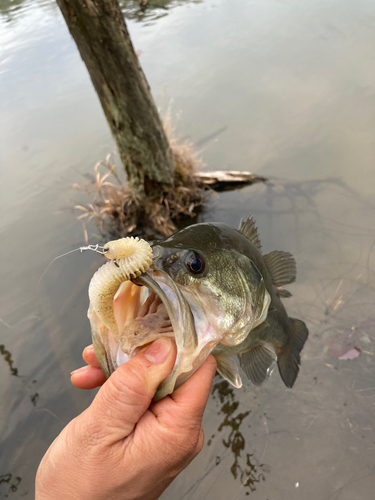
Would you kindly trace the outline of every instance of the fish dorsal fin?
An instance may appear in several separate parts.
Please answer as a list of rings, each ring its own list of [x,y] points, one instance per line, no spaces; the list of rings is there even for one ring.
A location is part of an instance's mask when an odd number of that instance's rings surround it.
[[[294,282],[296,278],[296,263],[293,257],[290,253],[281,251],[273,251],[263,257],[272,278],[273,283],[278,287],[287,284]]]
[[[250,213],[245,219],[241,219],[239,227],[239,232],[249,239],[254,246],[261,252],[262,250],[261,244],[257,228],[255,225],[255,222],[252,215]]]
[[[238,355],[241,367],[245,372],[250,381],[256,386],[260,386],[269,376],[272,370],[272,366],[276,359],[276,357],[271,345],[269,349],[266,345],[259,345]]]
[[[242,388],[242,382],[241,378],[239,374],[238,366],[236,364],[234,360],[224,354],[220,353],[221,354],[215,355],[215,357],[217,364],[217,370],[220,375],[232,385],[237,388]]]

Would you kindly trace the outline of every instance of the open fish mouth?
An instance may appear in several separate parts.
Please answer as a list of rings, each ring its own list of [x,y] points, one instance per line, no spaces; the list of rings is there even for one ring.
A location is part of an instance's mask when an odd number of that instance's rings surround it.
[[[124,363],[144,346],[163,336],[172,338],[176,344],[177,350],[177,356],[172,372],[159,388],[154,399],[158,400],[170,393],[179,386],[199,367],[215,346],[219,340],[213,339],[217,335],[209,336],[199,335],[196,326],[202,324],[202,314],[204,317],[204,311],[200,310],[197,318],[195,319],[190,305],[179,288],[168,274],[161,270],[149,269],[146,273],[121,285],[113,300],[113,309],[119,329],[119,334],[116,361],[116,366]],[[197,308],[193,307],[197,317]]]
[[[306,325],[300,320],[289,318],[280,298],[291,296],[282,286],[294,282],[296,275],[296,262],[288,252],[276,251],[263,255],[260,240],[253,218],[249,217],[242,221],[238,230],[221,223],[203,223],[188,227],[164,240],[151,245],[140,239],[122,239],[107,243],[102,251],[109,261],[94,274],[89,287],[90,306],[88,311],[95,354],[107,378],[122,364],[126,362],[143,347],[163,336],[173,338],[177,349],[176,360],[172,372],[159,388],[155,396],[156,400],[170,394],[187,380],[212,352],[217,362],[217,371],[235,387],[241,387],[240,367],[255,385],[259,385],[265,380],[276,358],[280,374],[287,387],[292,387],[298,375],[301,351],[308,335]],[[238,364],[231,358],[237,354]]]

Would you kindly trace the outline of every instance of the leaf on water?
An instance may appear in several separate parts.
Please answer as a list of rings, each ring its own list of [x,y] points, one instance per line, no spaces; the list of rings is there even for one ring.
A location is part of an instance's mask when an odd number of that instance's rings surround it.
[[[332,345],[328,348],[326,352],[329,357],[338,359],[339,360],[351,360],[357,358],[361,354],[362,350],[358,347],[351,345],[347,345],[343,346],[337,345]]]
[[[342,349],[346,349],[344,353],[337,357],[339,358],[336,359],[343,360],[351,360],[357,358],[361,353],[362,352],[361,349],[355,346],[353,347],[349,346],[346,346]]]

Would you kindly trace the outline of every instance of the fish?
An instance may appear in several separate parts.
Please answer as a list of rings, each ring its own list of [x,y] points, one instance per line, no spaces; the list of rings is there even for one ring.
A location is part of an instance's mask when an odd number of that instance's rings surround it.
[[[118,327],[116,336],[94,314],[91,323],[95,353],[107,377],[121,364],[127,361],[146,345],[162,336],[169,336],[176,342],[177,356],[172,372],[158,389],[154,399],[156,401],[170,394],[191,376],[211,353],[216,357],[218,374],[238,389],[242,384],[239,366],[254,385],[259,386],[265,382],[276,364],[285,387],[292,388],[298,375],[301,361],[300,354],[308,337],[308,330],[304,321],[288,317],[282,300],[292,295],[282,287],[296,280],[296,264],[292,254],[282,251],[276,251],[263,255],[258,231],[253,217],[250,215],[241,221],[238,230],[224,223],[200,223],[192,225],[163,240],[152,242],[152,263],[146,272],[121,284],[113,299],[113,312]]]

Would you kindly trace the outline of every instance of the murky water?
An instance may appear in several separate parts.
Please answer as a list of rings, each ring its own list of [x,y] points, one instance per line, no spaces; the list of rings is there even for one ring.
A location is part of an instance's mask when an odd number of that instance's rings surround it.
[[[267,184],[210,196],[201,220],[223,221],[234,225],[250,211],[255,214],[265,252],[277,249],[293,252],[298,264],[298,279],[290,288],[294,296],[286,302],[289,314],[307,321],[311,334],[303,353],[303,366],[294,389],[286,390],[276,372],[261,389],[248,385],[235,391],[217,378],[204,420],[206,443],[202,453],[167,490],[162,499],[289,499],[371,499],[375,488],[375,201],[375,107],[375,3],[368,1],[247,1],[208,0],[199,2],[161,2],[162,8],[140,12],[135,2],[126,4],[130,32],[159,107],[166,109],[172,98],[175,113],[182,112],[177,129],[200,147],[208,169],[250,170],[276,179]],[[39,280],[52,258],[84,244],[82,227],[73,217],[72,206],[87,201],[85,194],[71,188],[74,183],[85,183],[95,164],[115,148],[87,73],[54,2],[48,1],[0,1],[0,232],[1,236],[0,313],[0,497],[33,499],[34,474],[43,453],[64,425],[87,406],[95,393],[84,393],[70,386],[69,372],[81,364],[81,351],[90,341],[87,288],[91,276],[101,261],[97,255],[74,253],[56,261]],[[349,361],[337,359],[350,348],[361,349],[361,355]]]

